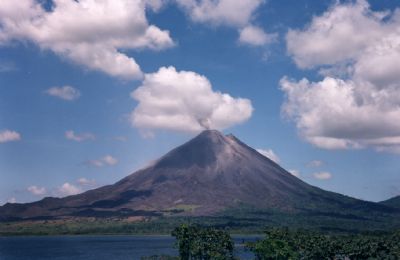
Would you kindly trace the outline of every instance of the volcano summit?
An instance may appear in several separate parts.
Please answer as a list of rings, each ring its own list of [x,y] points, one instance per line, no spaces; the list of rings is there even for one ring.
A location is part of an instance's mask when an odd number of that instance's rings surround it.
[[[310,185],[292,175],[277,164],[248,146],[232,135],[225,135],[215,130],[206,130],[188,142],[174,149],[159,159],[152,165],[136,172],[113,184],[64,198],[46,198],[37,202],[23,204],[9,203],[0,208],[0,220],[6,221],[56,220],[63,219],[100,218],[122,219],[136,216],[139,221],[146,220],[192,218],[200,221],[204,218],[222,221],[224,226],[237,225],[252,226],[275,225],[287,225],[322,228],[332,228],[383,229],[398,225],[399,209],[387,205],[364,201],[324,190]]]

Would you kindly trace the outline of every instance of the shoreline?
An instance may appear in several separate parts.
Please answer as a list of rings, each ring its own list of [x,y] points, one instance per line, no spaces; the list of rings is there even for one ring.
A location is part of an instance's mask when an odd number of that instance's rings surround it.
[[[20,234],[6,235],[0,234],[0,239],[2,238],[13,237],[93,237],[97,236],[110,237],[169,237],[173,238],[173,236],[169,234],[110,234],[112,233],[106,234],[108,233],[99,234],[93,233],[95,234],[53,234],[49,235],[45,234]],[[258,237],[262,238],[264,234],[246,234],[234,233],[230,233],[230,236],[233,238]]]

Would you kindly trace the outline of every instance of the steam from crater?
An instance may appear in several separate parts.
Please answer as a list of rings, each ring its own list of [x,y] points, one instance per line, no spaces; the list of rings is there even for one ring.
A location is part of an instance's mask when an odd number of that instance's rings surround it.
[[[210,123],[208,119],[198,119],[198,121],[199,125],[203,127],[205,131],[206,130],[210,130],[211,129],[210,127]]]

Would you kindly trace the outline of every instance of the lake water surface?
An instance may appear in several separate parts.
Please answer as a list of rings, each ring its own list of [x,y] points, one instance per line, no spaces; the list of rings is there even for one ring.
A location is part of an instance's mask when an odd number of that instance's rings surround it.
[[[175,255],[179,254],[174,247],[175,238],[168,236],[45,236],[41,237],[0,237],[0,260],[25,260],[48,259],[65,260],[69,259],[78,260],[98,260],[105,259],[112,260],[139,259],[143,256],[160,255],[162,254]],[[243,259],[253,259],[252,254],[244,251],[243,247],[239,245],[244,241],[253,241],[260,237],[257,236],[234,236],[236,246],[235,255]]]

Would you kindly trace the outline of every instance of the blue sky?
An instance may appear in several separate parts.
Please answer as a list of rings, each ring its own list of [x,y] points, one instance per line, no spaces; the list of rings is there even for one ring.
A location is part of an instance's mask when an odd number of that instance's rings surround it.
[[[312,185],[359,198],[376,201],[400,194],[399,168],[400,164],[400,87],[399,83],[400,31],[400,12],[395,1],[340,1],[287,0],[207,1],[181,0],[159,1],[94,1],[90,0],[64,1],[6,0],[0,2],[0,204],[10,201],[22,202],[33,201],[46,196],[64,196],[114,182],[142,167],[171,149],[194,136],[206,125],[235,135],[246,143],[279,161],[281,165]]]

